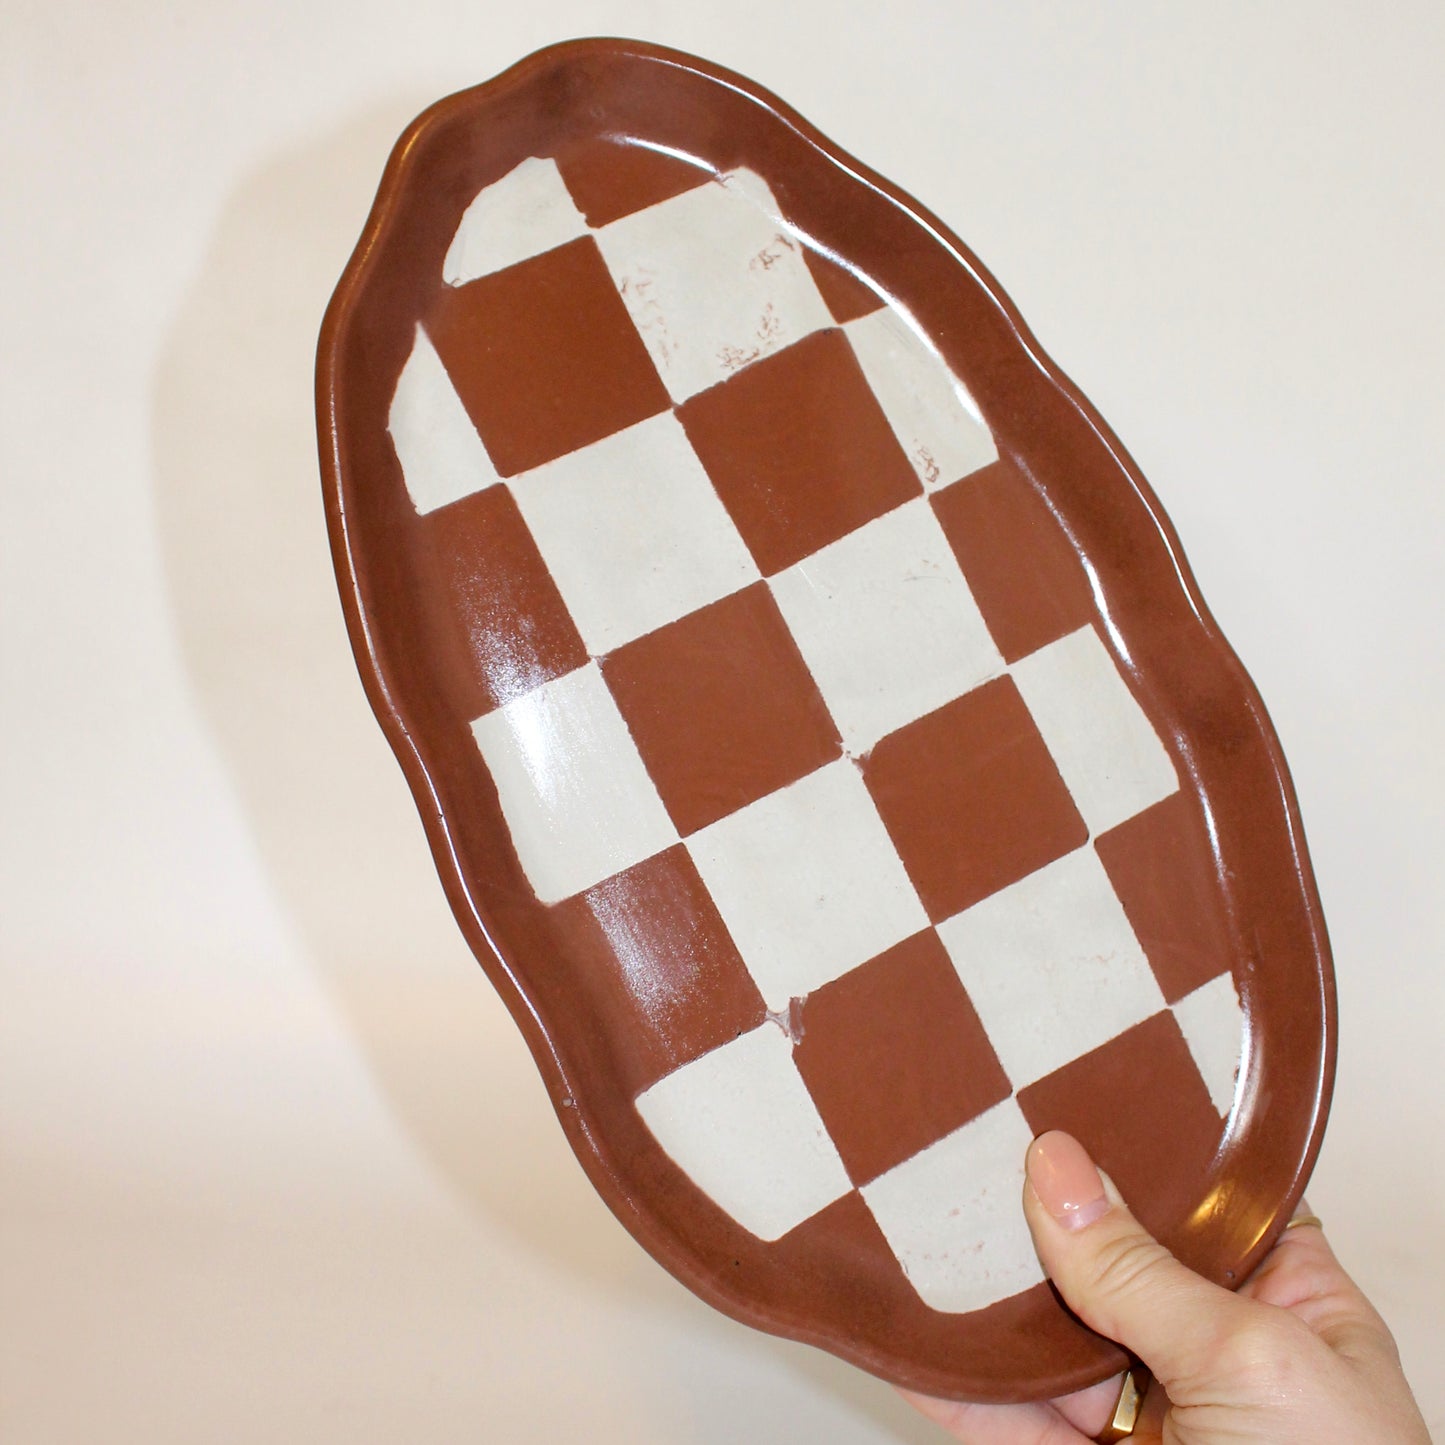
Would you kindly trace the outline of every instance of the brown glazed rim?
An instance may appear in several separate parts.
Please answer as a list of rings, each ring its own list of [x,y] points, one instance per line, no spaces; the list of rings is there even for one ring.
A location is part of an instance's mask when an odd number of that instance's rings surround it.
[[[1253,1163],[1269,1163],[1269,1186],[1261,1193],[1249,1174],[1222,1178],[1200,1212],[1211,1212],[1211,1245],[1189,1262],[1223,1283],[1242,1281],[1268,1251],[1297,1203],[1318,1154],[1329,1106],[1337,1047],[1334,984],[1321,907],[1305,850],[1298,808],[1278,740],[1251,680],[1207,612],[1172,526],[1137,467],[1092,405],[1043,352],[1011,301],[967,247],[927,209],[834,145],[782,101],[743,77],[685,54],[636,41],[587,38],[537,51],[488,83],[443,99],[415,119],[394,148],[364,230],[325,315],[318,354],[317,409],[327,521],[348,631],[366,693],[411,787],[446,894],[463,933],[526,1039],[571,1146],[599,1194],[633,1236],[683,1283],[720,1310],[749,1325],[820,1346],[888,1380],[925,1393],[1000,1402],[1054,1396],[1085,1387],[1123,1366],[1124,1354],[1102,1341],[1094,1358],[1024,1380],[916,1359],[906,1349],[852,1338],[729,1290],[682,1245],[646,1200],[635,1197],[613,1170],[605,1141],[593,1136],[584,1097],[574,1086],[518,971],[496,935],[483,890],[468,879],[443,803],[446,770],[428,766],[424,729],[410,727],[404,698],[392,691],[367,602],[378,588],[364,546],[352,546],[357,482],[341,417],[341,370],[358,304],[398,228],[404,194],[436,133],[492,107],[504,106],[570,69],[597,67],[667,68],[750,105],[747,139],[761,144],[783,132],[846,185],[874,192],[890,205],[888,291],[927,320],[943,355],[967,378],[1004,450],[1013,438],[1026,437],[1038,455],[1088,479],[1094,512],[1085,522],[1114,543],[1094,582],[1103,614],[1116,583],[1129,596],[1130,637],[1175,691],[1124,655],[1134,685],[1166,716],[1212,717],[1211,756],[1197,761],[1184,729],[1174,730],[1181,761],[1200,795],[1220,805],[1221,825],[1243,841],[1261,826],[1281,834],[1268,876],[1236,883],[1248,897],[1243,916],[1302,944],[1266,961],[1276,935],[1246,930],[1235,966],[1247,1017],[1246,1075],[1252,1081],[1224,1146],[1242,1132],[1268,1135],[1253,1149]],[[949,322],[964,302],[937,294],[935,269],[948,264],[970,307],[991,307],[1032,374],[1023,393],[991,355],[981,380]],[[1130,586],[1120,555],[1168,581],[1167,596]],[[1274,1021],[1266,1072],[1252,1018],[1251,999]],[[1254,776],[1202,778],[1237,749]],[[1190,661],[1208,678],[1191,688]],[[1189,642],[1188,659],[1175,660],[1181,636]],[[1074,541],[1093,574],[1093,554]]]

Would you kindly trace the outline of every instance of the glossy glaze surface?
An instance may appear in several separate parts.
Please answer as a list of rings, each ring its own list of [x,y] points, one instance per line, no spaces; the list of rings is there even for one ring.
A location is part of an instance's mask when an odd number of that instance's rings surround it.
[[[1198,603],[1170,530],[1108,430],[1040,356],[1009,305],[938,222],[832,148],[771,97],[698,61],[618,41],[564,45],[428,112],[402,141],[323,332],[319,388],[332,540],[362,674],[413,785],[459,922],[528,1036],[580,1159],[621,1219],[666,1266],[723,1309],[928,1391],[997,1399],[1057,1393],[1116,1369],[1119,1353],[1070,1320],[1044,1286],[1016,1205],[1025,1144],[1050,1126],[1078,1132],[1174,1248],[1218,1279],[1243,1274],[1297,1195],[1321,1130],[1334,1049],[1329,959],[1281,758],[1254,691]]]

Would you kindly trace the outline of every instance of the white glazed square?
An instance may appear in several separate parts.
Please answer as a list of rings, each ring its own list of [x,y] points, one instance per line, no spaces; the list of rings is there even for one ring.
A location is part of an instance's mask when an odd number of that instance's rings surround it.
[[[895,308],[886,307],[847,323],[844,329],[860,364],[901,445],[923,484],[930,490],[948,485],[998,459],[995,443],[972,398],[936,352]]]
[[[1021,1208],[1025,1154],[1033,1134],[1014,1099],[1009,1098],[863,1187],[860,1192],[916,1292],[930,1308],[948,1314],[979,1310],[1034,1286],[1044,1279]]]
[[[673,413],[668,411],[514,478],[510,484],[519,507],[590,653],[600,655],[756,581],[758,571]]]
[[[465,211],[443,263],[443,279],[456,287],[569,242],[587,233],[587,225],[572,199],[553,160],[533,157],[526,159],[504,177],[481,190]]]
[[[854,765],[842,758],[690,836],[686,845],[768,1007],[774,1011],[869,959],[927,925],[925,912]]]
[[[1175,767],[1154,728],[1128,688],[1108,651],[1092,627],[1084,627],[1014,663],[1012,674],[1087,825],[1097,836],[1175,792],[1179,786]]]
[[[938,931],[1016,1092],[1106,1042],[1165,1007],[1154,975],[1096,854],[1087,846],[1051,863],[939,925]]]
[[[1225,973],[1200,987],[1173,1005],[1174,1015],[1216,1108],[1222,1117],[1227,1117],[1233,1108],[1244,1045],[1244,1019],[1232,975]]]
[[[724,380],[743,367],[833,323],[804,260],[800,242],[790,235],[765,184],[751,172],[737,171],[619,220],[595,232],[597,241],[624,302],[670,395],[679,402]]]
[[[793,1062],[790,1042],[779,1028],[770,1021],[673,1072],[636,1099],[638,1111],[665,1152],[720,1207],[760,1239],[775,1240],[850,1190],[851,1183],[813,1102]]]
[[[926,500],[920,497],[869,523],[770,579],[773,593],[839,727],[846,748],[862,755],[884,736],[997,675],[1004,667],[953,553]]]
[[[408,491],[418,512],[425,513],[493,485],[500,479],[473,423],[456,392],[445,367],[422,327],[418,324],[412,350],[398,378],[388,414],[388,427]]]

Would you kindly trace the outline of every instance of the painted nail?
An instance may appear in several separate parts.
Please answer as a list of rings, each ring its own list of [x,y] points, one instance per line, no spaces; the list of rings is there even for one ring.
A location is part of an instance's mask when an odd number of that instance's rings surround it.
[[[1055,1131],[1040,1136],[1031,1145],[1026,1158],[1027,1177],[1035,1194],[1051,1216],[1066,1229],[1081,1229],[1101,1217],[1109,1207],[1099,1172],[1083,1147],[1070,1135]]]

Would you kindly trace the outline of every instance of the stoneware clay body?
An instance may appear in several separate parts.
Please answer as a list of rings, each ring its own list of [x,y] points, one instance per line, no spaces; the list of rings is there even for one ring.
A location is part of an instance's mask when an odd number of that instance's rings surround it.
[[[1298,1198],[1320,1140],[1333,1070],[1333,991],[1325,934],[1284,763],[1258,696],[1200,601],[1170,525],[1107,425],[1039,350],[1011,303],[943,224],[753,84],[701,61],[633,42],[561,45],[429,110],[402,137],[323,327],[318,382],[321,448],[334,561],[362,680],[411,785],[457,922],[527,1038],[569,1140],[600,1194],[642,1245],[701,1297],[751,1325],[817,1344],[889,1379],[938,1395],[1012,1401],[1077,1389],[1123,1367],[1123,1355],[1066,1314],[1043,1279],[1018,1207],[1026,1143],[1051,1127],[1077,1133],[1167,1244],[1210,1278],[1238,1281],[1266,1251]]]

